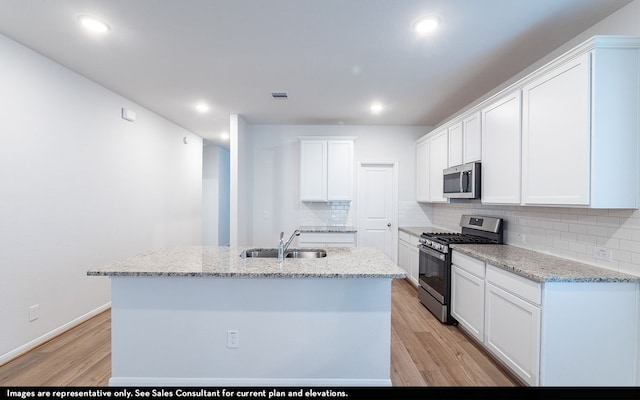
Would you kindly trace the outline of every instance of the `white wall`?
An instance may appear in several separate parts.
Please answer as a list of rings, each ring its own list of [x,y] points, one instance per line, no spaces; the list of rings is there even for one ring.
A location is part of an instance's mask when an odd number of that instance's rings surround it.
[[[248,133],[247,125],[241,116],[235,114],[230,116],[230,246],[251,245],[253,193],[253,178],[251,174],[254,163],[252,155],[253,149],[252,139]]]
[[[230,175],[229,166],[229,150],[217,146],[213,146],[205,145],[203,149],[203,178],[202,235],[202,244],[216,246],[229,244],[229,179]]]
[[[170,122],[5,37],[0,35],[0,184],[2,191],[0,199],[0,364],[71,323],[100,309],[110,302],[109,278],[86,277],[87,269],[131,255],[167,245],[199,244],[201,235],[202,140]],[[120,118],[122,106],[137,112],[137,122],[128,122]],[[40,318],[29,323],[28,307],[39,304]],[[189,144],[183,144],[183,137],[189,137]]]
[[[276,245],[281,231],[287,236],[300,225],[327,225],[331,222],[324,219],[332,205],[319,203],[314,205],[304,204],[299,201],[299,136],[356,136],[354,144],[354,188],[356,188],[357,165],[361,161],[398,161],[399,175],[399,200],[415,204],[415,154],[415,140],[428,131],[428,127],[381,126],[316,125],[247,125],[248,133],[253,147],[250,157],[253,163],[251,178],[253,186],[254,198],[248,209],[253,215],[252,231],[253,235],[251,245],[272,247]],[[351,202],[345,224],[355,225],[355,202]]]

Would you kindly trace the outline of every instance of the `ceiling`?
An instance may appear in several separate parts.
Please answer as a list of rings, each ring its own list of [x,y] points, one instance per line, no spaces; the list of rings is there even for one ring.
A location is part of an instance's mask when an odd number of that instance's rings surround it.
[[[219,134],[229,130],[229,114],[240,114],[250,124],[435,125],[632,0],[139,0],[0,0],[0,32],[204,138],[209,143],[229,147]],[[81,14],[91,14],[107,20],[112,31],[100,36],[86,33],[76,19]],[[442,22],[436,33],[420,36],[411,30],[416,18],[429,14],[438,15]],[[384,110],[376,116],[369,109],[373,101],[383,102]],[[209,113],[199,113],[194,108],[199,101],[210,105]],[[272,91],[287,91],[288,99],[272,99]]]

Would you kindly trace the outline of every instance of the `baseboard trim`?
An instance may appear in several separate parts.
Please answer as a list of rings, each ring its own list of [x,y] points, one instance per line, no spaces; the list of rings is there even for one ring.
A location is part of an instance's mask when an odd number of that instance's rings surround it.
[[[7,353],[0,356],[0,366],[5,364],[34,349],[39,346],[73,328],[91,318],[107,310],[111,307],[111,301],[105,304],[51,331]]]
[[[391,379],[275,379],[227,378],[187,378],[155,377],[111,377],[109,381],[109,386],[118,387],[132,386],[137,387],[183,387],[187,386],[204,387],[270,387],[274,386],[287,387],[320,387],[324,386],[339,387],[358,387],[392,386]]]

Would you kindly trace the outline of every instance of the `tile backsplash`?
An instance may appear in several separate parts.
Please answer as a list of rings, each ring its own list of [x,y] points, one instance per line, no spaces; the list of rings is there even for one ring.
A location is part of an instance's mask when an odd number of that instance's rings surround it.
[[[630,274],[640,276],[640,210],[586,209],[551,207],[494,206],[483,205],[478,201],[467,201],[458,203],[426,205],[423,209],[434,225],[459,231],[460,216],[464,214],[474,214],[498,217],[504,220],[504,240],[508,244]],[[596,253],[604,258],[597,258]]]
[[[331,202],[299,202],[299,225],[304,226],[355,226],[355,221],[350,213],[351,207],[351,202],[347,201],[335,201]]]

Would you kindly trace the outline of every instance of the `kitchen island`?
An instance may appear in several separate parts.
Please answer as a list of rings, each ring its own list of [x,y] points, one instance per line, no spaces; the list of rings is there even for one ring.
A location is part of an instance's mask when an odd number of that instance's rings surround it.
[[[327,257],[288,259],[241,257],[245,247],[194,247],[162,249],[87,271],[89,276],[107,276],[111,278],[112,318],[112,386],[390,386],[391,280],[407,277],[404,271],[376,248],[326,248]]]

